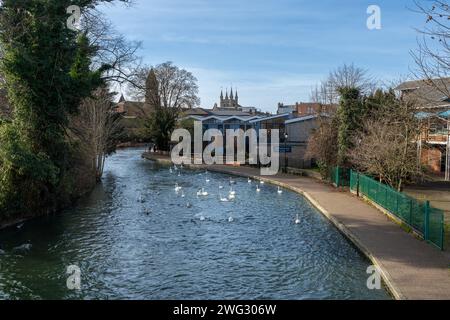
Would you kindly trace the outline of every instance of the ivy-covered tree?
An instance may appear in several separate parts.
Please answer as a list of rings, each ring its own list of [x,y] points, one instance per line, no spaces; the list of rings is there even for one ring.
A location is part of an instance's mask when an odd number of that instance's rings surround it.
[[[361,127],[362,120],[365,113],[365,110],[362,97],[358,88],[344,87],[339,89],[340,99],[340,103],[337,114],[339,122],[338,133],[338,164],[342,166],[348,165],[348,153],[352,146],[352,137]]]
[[[68,17],[67,8],[72,5],[77,5],[84,12],[94,9],[96,5],[102,2],[110,2],[114,0],[3,0],[0,6],[0,47],[1,51],[0,72],[4,78],[9,102],[13,110],[14,118],[11,123],[3,123],[0,129],[0,212],[7,213],[28,212],[32,211],[41,212],[55,209],[60,205],[59,200],[65,197],[66,188],[63,184],[66,180],[66,173],[69,165],[70,149],[66,139],[66,132],[69,116],[77,113],[81,100],[91,95],[92,91],[102,84],[101,74],[112,67],[104,65],[95,70],[89,69],[96,49],[90,42],[86,34],[70,30],[66,24]]]

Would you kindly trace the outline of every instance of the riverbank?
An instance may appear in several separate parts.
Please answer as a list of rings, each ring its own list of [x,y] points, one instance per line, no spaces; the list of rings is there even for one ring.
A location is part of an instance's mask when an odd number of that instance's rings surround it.
[[[320,211],[380,269],[384,280],[395,299],[450,299],[450,257],[447,253],[438,251],[433,247],[405,232],[396,224],[375,208],[349,193],[341,192],[325,184],[308,177],[303,177],[286,174],[279,174],[275,176],[260,176],[258,169],[246,167],[234,167],[217,165],[211,166],[203,166],[193,165],[192,168],[206,168],[213,171],[261,180],[292,190],[302,195],[307,199]],[[170,158],[144,153],[143,158],[167,164],[171,164]]]

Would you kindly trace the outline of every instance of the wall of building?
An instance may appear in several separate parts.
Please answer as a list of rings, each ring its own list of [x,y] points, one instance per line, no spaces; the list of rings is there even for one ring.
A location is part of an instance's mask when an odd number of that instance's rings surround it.
[[[439,174],[443,173],[442,172],[441,170],[442,166],[441,162],[442,160],[442,151],[438,148],[431,148],[429,149],[424,149],[422,152],[422,164],[424,165],[430,170],[434,173]]]
[[[317,119],[313,119],[305,121],[297,122],[289,124],[286,125],[286,129],[289,136],[289,140],[290,142],[303,143],[307,142],[314,129],[318,129],[318,123]]]

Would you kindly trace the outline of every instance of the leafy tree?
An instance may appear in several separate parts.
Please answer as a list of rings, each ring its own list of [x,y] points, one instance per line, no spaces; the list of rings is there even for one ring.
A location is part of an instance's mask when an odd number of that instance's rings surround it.
[[[150,139],[154,142],[158,150],[169,151],[169,144],[171,137],[172,133],[176,127],[176,125],[178,114],[177,109],[170,108],[166,108],[159,106],[152,113],[147,122],[145,126],[147,130],[147,134]]]
[[[90,70],[92,58],[95,54],[95,48],[90,42],[85,32],[80,34],[67,28],[66,23],[68,16],[66,9],[71,5],[77,5],[85,12],[92,9],[101,2],[112,2],[112,0],[4,0],[0,5],[0,45],[2,56],[0,63],[0,73],[4,76],[8,99],[14,110],[14,118],[12,123],[2,124],[0,131],[0,182],[0,212],[15,212],[32,209],[39,211],[56,208],[66,188],[63,184],[68,169],[71,150],[66,141],[66,132],[70,115],[76,114],[81,101],[102,83],[101,74],[111,67],[104,65],[95,70]]]
[[[341,98],[337,114],[339,123],[338,130],[338,164],[342,166],[348,166],[348,152],[353,147],[352,140],[353,135],[359,130],[361,129],[361,122],[365,113],[365,109],[359,88],[344,87],[339,90]]]

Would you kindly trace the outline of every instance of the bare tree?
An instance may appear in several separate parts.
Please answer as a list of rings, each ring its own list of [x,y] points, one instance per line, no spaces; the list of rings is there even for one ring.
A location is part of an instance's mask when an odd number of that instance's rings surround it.
[[[335,104],[339,103],[340,96],[339,91],[344,88],[354,88],[359,90],[363,94],[369,94],[375,91],[377,84],[375,80],[370,76],[368,74],[367,70],[358,67],[353,64],[345,64],[330,72],[327,78],[312,90],[311,97],[312,101],[324,104]]]
[[[133,79],[133,85],[128,89],[131,96],[140,101],[144,100],[146,96],[148,80],[149,75],[152,70],[156,76],[159,94],[160,106],[167,108],[173,108],[177,109],[186,108],[192,108],[200,104],[200,100],[198,94],[198,89],[197,80],[192,73],[176,66],[171,62],[166,62],[153,68],[149,67],[142,67]]]
[[[338,122],[335,116],[331,117],[319,116],[319,127],[314,131],[309,140],[306,154],[309,157],[316,159],[322,176],[326,178],[329,174],[331,168],[337,165],[338,143],[337,145],[338,135]]]
[[[332,85],[328,78],[327,80],[323,81],[312,90],[311,95],[311,101],[314,102],[326,105],[337,104],[339,101],[339,95],[338,93]]]
[[[411,53],[417,65],[417,69],[414,73],[419,78],[426,78],[427,84],[431,85],[448,97],[450,96],[450,87],[445,78],[450,77],[450,46],[449,42],[450,38],[450,6],[446,1],[438,0],[432,1],[415,1],[416,7],[416,11],[423,15],[426,23],[425,27],[418,31],[421,35],[418,41],[418,48]]]
[[[141,65],[141,58],[136,54],[141,47],[142,43],[138,41],[130,41],[116,31],[113,25],[109,20],[105,18],[103,14],[94,8],[83,12],[82,23],[81,28],[87,35],[91,44],[94,46],[95,50],[92,63],[92,68],[96,70],[104,70],[102,77],[104,81],[110,84],[120,85],[130,83],[135,76]]]
[[[92,169],[94,170],[97,180],[100,180],[103,174],[105,160],[108,155],[114,152],[118,141],[122,132],[122,127],[120,123],[120,115],[114,112],[114,108],[111,99],[111,95],[106,88],[102,88],[95,91],[92,97],[84,100],[80,107],[79,115],[72,119],[70,129],[76,139],[80,141],[80,146],[85,155],[91,159],[92,163]]]
[[[420,124],[415,116],[412,106],[406,103],[399,102],[397,104],[378,109],[378,115],[373,114],[364,121],[363,128],[354,138],[354,147],[349,153],[350,160],[357,169],[376,177],[382,182],[386,183],[397,190],[401,191],[405,182],[413,181],[421,177],[421,169],[416,142],[420,135]]]

